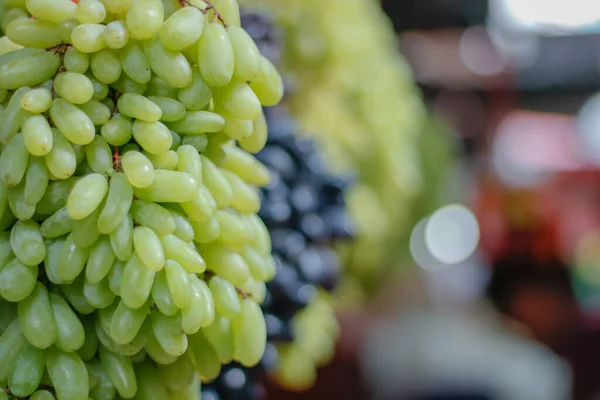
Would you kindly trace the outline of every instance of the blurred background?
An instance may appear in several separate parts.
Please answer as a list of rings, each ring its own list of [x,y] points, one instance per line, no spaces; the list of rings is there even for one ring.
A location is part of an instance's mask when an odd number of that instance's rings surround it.
[[[364,274],[370,251],[381,237],[366,243],[360,251],[347,251],[346,263],[360,267],[350,267],[355,281],[343,282],[337,300],[342,333],[332,363],[320,369],[314,387],[299,394],[268,384],[268,399],[407,399],[408,400],[600,400],[600,3],[597,0],[384,0],[378,5],[392,22],[395,35],[390,46],[406,63],[397,64],[397,73],[410,82],[423,109],[413,108],[406,115],[424,113],[431,122],[421,124],[419,137],[430,138],[389,158],[406,162],[400,169],[404,173],[420,162],[422,173],[419,196],[390,197],[388,209],[402,209],[403,223],[393,223],[387,235],[391,247],[402,249],[402,253],[390,253],[376,264],[385,264],[388,271],[374,280],[372,271]],[[304,96],[291,108],[310,125],[309,104]],[[332,159],[345,157],[335,154],[334,145],[322,144]],[[336,25],[336,12],[327,15],[326,25]],[[314,51],[318,39],[303,44]],[[367,86],[373,76],[361,76]],[[303,68],[297,57],[287,57]]]

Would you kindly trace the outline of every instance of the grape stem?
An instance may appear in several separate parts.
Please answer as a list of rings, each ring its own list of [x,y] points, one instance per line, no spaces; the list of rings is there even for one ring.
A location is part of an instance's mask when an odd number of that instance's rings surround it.
[[[212,4],[211,0],[203,0],[207,5],[207,7],[203,9],[197,8],[205,14],[209,12],[211,9],[214,13],[216,18],[222,23],[225,28],[228,28],[229,26],[213,4]],[[179,0],[179,3],[183,6],[187,6],[196,7],[190,4],[189,0]]]
[[[69,45],[63,41],[56,45],[45,49],[48,51],[50,51],[54,54],[60,55],[64,55],[69,48],[73,46]]]

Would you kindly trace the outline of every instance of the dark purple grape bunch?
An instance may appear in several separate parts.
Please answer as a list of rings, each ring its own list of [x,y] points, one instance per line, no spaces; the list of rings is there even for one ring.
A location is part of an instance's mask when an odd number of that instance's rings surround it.
[[[345,209],[344,193],[351,183],[349,179],[330,174],[315,141],[300,132],[297,123],[283,105],[264,109],[269,129],[268,142],[263,150],[255,156],[271,171],[271,183],[260,191],[262,205],[259,215],[265,223],[271,234],[273,256],[277,264],[277,273],[275,278],[267,284],[267,293],[262,307],[267,328],[267,347],[260,364],[253,368],[246,368],[234,363],[225,366],[216,380],[203,386],[202,400],[255,400],[263,397],[264,389],[260,383],[263,373],[275,370],[278,363],[277,344],[294,341],[294,336],[291,322],[296,314],[310,304],[319,290],[334,291],[340,276],[341,263],[332,246],[341,240],[346,240],[354,236],[353,227]],[[261,13],[243,13],[242,24],[257,43],[262,53],[277,61],[280,55],[280,38],[269,18]]]

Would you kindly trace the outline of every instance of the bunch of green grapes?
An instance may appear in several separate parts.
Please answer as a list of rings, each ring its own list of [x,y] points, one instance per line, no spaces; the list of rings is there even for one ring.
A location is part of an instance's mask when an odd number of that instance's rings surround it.
[[[241,3],[246,7],[271,12],[278,21],[285,38],[282,67],[297,83],[286,101],[300,121],[303,132],[312,132],[324,149],[330,168],[334,171],[349,171],[357,176],[357,182],[346,198],[357,229],[357,239],[341,250],[348,270],[340,288],[343,306],[349,306],[376,292],[403,263],[410,262],[409,235],[424,203],[431,204],[429,197],[434,195],[427,170],[446,167],[449,151],[444,138],[433,137],[424,132],[438,122],[431,121],[408,67],[398,52],[398,45],[392,26],[376,1],[367,0],[289,0],[283,3],[272,0],[246,0]],[[429,165],[431,151],[436,151],[434,165]],[[435,142],[434,149],[423,148],[426,142]]]
[[[257,214],[260,204],[257,188],[270,182],[269,170],[252,156],[266,143],[267,129],[262,107],[277,104],[283,95],[283,83],[273,64],[263,57],[250,36],[241,28],[236,0],[201,1],[119,0],[8,0],[1,3],[0,87],[0,399],[73,400],[150,399],[154,400],[199,399],[201,382],[218,376],[222,364],[233,360],[247,367],[258,363],[265,348],[266,328],[260,305],[265,295],[265,283],[275,276],[269,233]]]

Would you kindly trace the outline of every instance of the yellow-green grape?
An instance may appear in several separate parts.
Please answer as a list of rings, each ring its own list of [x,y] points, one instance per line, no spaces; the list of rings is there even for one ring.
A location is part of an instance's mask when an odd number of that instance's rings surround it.
[[[152,103],[156,104],[160,108],[161,112],[160,120],[164,122],[172,122],[177,121],[185,117],[186,109],[184,105],[178,101],[174,99],[168,97],[160,96],[149,96],[148,98]]]
[[[183,172],[187,172],[196,181],[197,185],[200,185],[202,181],[202,161],[198,152],[195,148],[189,145],[181,145],[177,150],[178,157],[177,170]]]
[[[241,25],[240,18],[240,11],[237,0],[213,0],[212,3],[216,10],[218,10],[223,19],[229,24],[230,28],[233,26],[238,27]]]
[[[165,268],[156,274],[152,289],[152,300],[160,312],[168,316],[173,316],[179,312],[180,310],[175,304],[173,300],[172,294],[167,282]]]
[[[148,400],[152,399],[159,400],[170,400],[169,391],[159,372],[153,364],[144,362],[136,365],[136,374],[138,382],[138,392],[135,398],[142,400]]]
[[[90,283],[98,283],[107,277],[114,263],[116,256],[113,251],[108,237],[103,236],[92,246],[90,253],[85,269],[86,273],[86,281]]]
[[[55,399],[54,395],[50,392],[46,390],[39,390],[34,393],[30,398],[30,400],[55,400]]]
[[[92,99],[86,103],[78,106],[87,116],[94,125],[99,126],[103,125],[109,121],[111,117],[111,109],[106,105],[96,100]]]
[[[250,275],[249,268],[247,264],[240,254],[222,245],[215,245],[203,246],[201,249],[206,262],[207,268],[215,273],[219,276],[237,286],[242,286],[248,279]]]
[[[221,112],[226,120],[226,124],[222,132],[231,138],[237,140],[242,140],[246,139],[252,135],[253,127],[253,121],[247,120],[238,119],[228,115],[224,115],[227,113]]]
[[[205,83],[199,70],[195,69],[192,72],[192,81],[190,86],[180,89],[177,96],[179,101],[190,111],[199,111],[205,108],[209,104],[212,97],[212,91],[209,86]]]
[[[67,19],[72,18],[76,10],[76,6],[71,0],[27,0],[26,2],[27,11],[32,14],[35,18],[46,21],[57,23],[59,23]]]
[[[154,73],[170,85],[176,88],[183,88],[189,86],[192,81],[192,69],[186,57],[181,53],[168,50],[164,47],[158,38],[154,38],[149,40],[144,41],[142,45],[145,56],[148,61],[151,68]]]
[[[251,135],[247,138],[239,141],[240,147],[250,153],[257,153],[263,149],[266,143],[268,133],[268,129],[265,116],[263,112],[260,117],[253,122],[253,130]]]
[[[132,202],[131,213],[136,222],[151,229],[160,235],[167,235],[173,233],[176,227],[174,218],[168,210],[157,204],[137,199]]]
[[[92,306],[88,304],[83,293],[83,288],[84,282],[83,275],[76,279],[76,280],[69,284],[62,285],[61,288],[64,294],[69,302],[78,313],[86,315],[94,312],[95,310]]]
[[[112,304],[115,299],[116,295],[110,290],[108,279],[104,279],[99,282],[95,283],[88,282],[86,281],[84,285],[84,295],[88,303],[93,307],[98,309],[102,309]]]
[[[151,78],[151,72],[150,65],[139,42],[132,40],[119,52],[119,55],[123,72],[133,81],[140,84],[145,84],[149,82]]]
[[[186,145],[190,145],[200,152],[202,152],[206,150],[208,142],[208,138],[206,134],[201,134],[197,135],[187,135],[182,138],[181,144]]]
[[[143,188],[135,187],[134,192],[136,197],[146,201],[164,203],[184,203],[193,199],[197,192],[197,188],[196,183],[193,178],[189,174],[181,172],[160,170],[154,171],[154,178],[152,182],[149,186]],[[135,186],[132,181],[132,185]]]
[[[172,296],[174,304],[180,309],[184,309],[190,305],[190,284],[188,278],[188,272],[178,263],[172,260],[167,260],[165,266],[165,272],[166,280]]]
[[[130,208],[133,201],[133,188],[124,173],[119,172],[114,174],[110,180],[108,194],[103,208],[98,220],[98,229],[100,233],[108,234],[114,231],[125,217]]]
[[[82,23],[98,24],[103,22],[106,17],[106,10],[103,4],[98,0],[81,0],[77,5],[75,12],[75,17]]]
[[[116,295],[120,296],[120,287],[122,272],[124,267],[124,263],[120,260],[116,260],[109,273],[109,285],[111,289]]]
[[[76,220],[85,218],[95,211],[102,201],[107,193],[108,189],[108,183],[106,177],[97,173],[90,174],[79,180],[74,186],[67,200],[67,207],[71,218]]]
[[[35,206],[28,204],[25,200],[25,183],[23,180],[20,184],[15,187],[8,188],[8,201],[10,210],[14,216],[18,219],[22,221],[26,221],[32,218],[35,212]],[[5,215],[9,215],[7,212]]]
[[[0,382],[4,382],[8,379],[9,375],[12,371],[12,367],[19,354],[27,345],[27,341],[21,332],[19,322],[17,318],[14,318],[7,326],[6,328],[0,336]]]
[[[226,160],[222,167],[232,172],[246,182],[253,185],[262,186],[268,184],[270,180],[270,174],[268,168],[258,161],[256,158],[237,147],[227,147],[225,151],[227,155]]]
[[[127,12],[131,6],[134,0],[103,0],[103,3],[109,12],[114,14],[121,15]]]
[[[202,180],[204,184],[209,189],[213,196],[219,209],[223,209],[229,206],[233,200],[233,192],[229,183],[223,174],[213,162],[205,156],[201,155],[202,163]]]
[[[251,82],[257,77],[260,67],[261,60],[260,57],[260,53],[255,43],[245,30],[237,26],[230,26],[227,31],[233,48],[235,64],[234,67],[234,78],[240,81]]]
[[[122,146],[129,142],[132,136],[132,130],[133,124],[130,118],[121,115],[117,115],[101,127],[101,135],[107,143],[113,146]]]
[[[134,249],[144,265],[149,268],[155,271],[161,270],[165,264],[165,254],[158,236],[151,228],[140,226],[134,229],[133,237]]]
[[[58,45],[62,40],[61,31],[58,24],[38,19],[16,19],[9,24],[6,30],[6,34],[10,40],[17,44],[30,48],[41,48],[39,49],[49,48]],[[41,67],[38,64],[37,68]]]
[[[45,369],[45,351],[27,344],[17,357],[12,374],[10,375],[8,384],[12,395],[21,397],[25,397],[34,393],[38,387]]]
[[[174,356],[180,356],[184,354],[188,347],[188,339],[184,332],[182,332],[181,325],[181,317],[177,315],[170,317],[158,312],[151,312],[152,326],[152,330],[156,339],[164,350],[167,353]]]
[[[107,400],[115,398],[116,394],[116,390],[108,377],[106,373],[98,361],[96,361],[89,364],[92,369],[95,373],[98,378],[98,382],[92,389],[91,387],[90,396],[94,399]]]
[[[67,179],[73,175],[77,166],[77,157],[73,147],[65,137],[57,130],[53,128],[52,133],[53,140],[52,143],[52,149],[45,157],[46,166],[51,174],[59,179]]]
[[[180,134],[191,135],[196,135],[206,133],[219,132],[224,128],[225,124],[224,118],[218,114],[208,111],[195,111],[193,112],[188,112],[183,119],[180,120],[173,123],[168,124],[169,127]]]
[[[192,221],[206,221],[210,219],[216,211],[217,205],[214,198],[209,190],[202,184],[200,184],[195,197],[191,201],[187,202],[181,203],[181,207],[186,213]]]
[[[219,211],[215,214],[215,218],[218,222],[220,226],[220,233],[219,240],[234,247],[242,246],[249,242],[251,237],[244,220],[234,213],[226,210]]]
[[[25,94],[32,90],[28,87],[21,87],[14,92],[5,110],[0,117],[0,143],[6,145],[19,131],[22,121],[27,115],[26,111],[21,106],[21,100]]]
[[[194,238],[194,232],[192,224],[184,214],[176,211],[170,210],[174,220],[175,220],[175,224],[176,228],[173,234],[182,240],[186,242],[191,242]]]
[[[233,337],[230,320],[220,315],[217,315],[213,323],[209,326],[202,329],[204,335],[215,351],[221,363],[226,364],[232,361],[234,356]]]
[[[203,380],[210,381],[217,377],[221,370],[221,364],[217,355],[213,348],[201,332],[190,336],[189,341],[190,354],[192,358],[194,366],[196,372]]]
[[[224,26],[217,22],[213,22],[208,24],[204,27],[204,31],[198,42],[198,65],[204,81],[211,87],[220,87],[226,85],[231,81],[234,71],[234,51],[230,39]]]
[[[46,367],[54,388],[59,399],[87,400],[89,393],[89,378],[87,370],[84,363],[76,353],[63,351],[53,347],[48,350],[46,354]]]
[[[180,51],[194,44],[201,37],[204,26],[204,16],[200,10],[194,7],[184,7],[171,15],[160,28],[159,35],[161,42],[166,49],[174,51]]]
[[[252,366],[259,362],[264,352],[266,344],[266,327],[263,315],[259,305],[251,299],[244,299],[241,303],[241,310],[238,315],[231,320],[234,345],[234,358],[245,366]]]
[[[175,170],[177,165],[178,160],[178,156],[176,152],[172,150],[168,150],[167,152],[159,155],[155,155],[144,151],[145,154],[152,163],[155,169],[168,170]]]
[[[46,239],[51,239],[56,238],[62,236],[71,232],[72,226],[72,220],[69,215],[66,207],[63,207],[51,215],[45,220],[44,220],[40,226],[40,232],[42,236]]]
[[[215,302],[215,309],[217,313],[228,319],[235,317],[241,310],[241,306],[237,291],[235,287],[232,283],[222,278],[215,276],[210,279],[209,286]]]
[[[7,186],[15,186],[19,184],[23,178],[25,174],[29,160],[29,152],[28,152],[24,142],[24,135],[20,132],[10,140],[0,154],[0,180]]]
[[[176,360],[173,364],[165,365],[157,365],[158,370],[162,379],[172,392],[174,389],[175,391],[184,390],[195,382],[197,378],[190,358],[189,356],[182,356]],[[196,397],[198,392],[195,393]]]
[[[105,29],[103,33],[103,38],[105,43],[108,48],[115,49],[121,49],[126,46],[129,41],[129,32],[125,22],[117,20],[118,21],[113,21],[107,24]]]
[[[15,258],[3,266],[2,270],[0,270],[0,295],[6,300],[12,302],[20,302],[29,296],[33,291],[36,284],[38,272],[38,266],[34,266],[30,267],[25,265]]]
[[[193,246],[189,246],[186,242],[171,234],[161,237],[161,242],[165,252],[166,257],[177,262],[190,273],[203,273],[206,269],[206,264],[203,258]]]
[[[20,100],[21,106],[24,110],[28,111],[33,114],[41,114],[47,111],[51,107],[52,101],[52,95],[49,89],[45,88],[37,88],[32,90],[31,90],[23,95]]]
[[[95,53],[105,48],[106,46],[103,35],[106,26],[102,24],[92,24],[84,23],[74,28],[71,34],[71,40],[74,47],[82,53]]]
[[[46,118],[41,115],[34,115],[29,117],[28,117],[23,121],[21,129],[23,134],[24,144],[30,154],[36,156],[45,156],[52,150],[53,142],[53,134],[50,126]]]
[[[94,125],[87,115],[76,106],[61,98],[56,98],[53,102],[52,106],[50,110],[50,114],[55,125],[62,134],[73,144],[84,145],[91,143],[95,136],[95,129]]]
[[[153,282],[156,272],[145,266],[138,255],[134,251],[133,255],[124,267],[121,279],[121,295],[122,299],[129,308],[136,309],[141,308],[148,299],[152,289]]]
[[[213,305],[205,300],[208,298],[205,292],[205,285],[200,284],[201,281],[194,275],[189,275],[188,279],[189,285],[188,295],[189,297],[187,306],[182,308],[181,312],[182,322],[182,328],[187,335],[188,335],[197,333],[202,327],[212,323],[211,313],[214,316]]]
[[[17,221],[11,231],[10,242],[14,253],[18,260],[25,265],[31,267],[36,266],[42,262],[45,256],[46,249],[44,244],[44,240],[41,235],[39,226],[37,222],[30,220],[26,221]]]
[[[211,243],[215,241],[219,237],[220,233],[220,226],[217,220],[214,217],[209,220],[205,222],[195,221],[189,221],[194,231],[194,236],[193,240],[198,243],[203,244]]]
[[[239,81],[235,81],[230,84],[216,90],[215,93],[215,101],[230,115],[235,118],[243,120],[256,120],[261,114],[262,110],[260,100],[247,83]]]
[[[127,26],[132,37],[137,40],[146,40],[152,38],[159,30],[163,24],[164,16],[164,11],[162,3],[160,0],[141,0],[133,2],[127,13],[126,18]]]
[[[258,76],[250,84],[250,86],[260,101],[263,106],[273,106],[280,102],[283,96],[284,88],[282,79],[279,73],[273,64],[267,58],[263,56],[261,60],[260,68]]]
[[[106,174],[112,167],[113,161],[111,148],[101,136],[96,136],[92,142],[85,147],[86,159],[89,165],[94,172],[101,174]]]
[[[122,301],[120,301],[113,314],[110,326],[110,337],[118,344],[124,345],[133,341],[140,331],[147,317],[151,303],[147,302],[144,306],[138,309],[131,309]]]
[[[45,349],[51,346],[55,342],[57,335],[57,329],[50,303],[50,299],[47,289],[42,283],[38,282],[30,296],[17,304],[18,316],[22,333],[32,345],[40,349]]]
[[[120,77],[122,69],[120,60],[111,50],[102,50],[93,54],[91,58],[90,67],[93,74],[97,80],[105,84],[110,84],[116,82]]]
[[[74,234],[70,233],[67,237],[62,246],[59,254],[58,265],[58,276],[66,282],[72,282],[82,272],[89,256],[89,249],[79,247],[75,242]]]
[[[65,72],[57,75],[54,81],[54,90],[65,100],[74,104],[83,104],[92,99],[94,92],[94,88],[92,82],[84,74],[73,72]]]
[[[49,294],[53,316],[56,323],[57,331],[56,341],[55,341],[54,345],[64,351],[73,352],[79,349],[83,346],[85,335],[84,329],[82,323],[66,301],[61,297],[53,293]]]
[[[243,213],[255,213],[259,211],[260,207],[260,199],[255,188],[247,184],[239,177],[230,171],[224,170],[223,172],[232,189],[233,195],[231,206],[234,210]]]
[[[118,259],[125,262],[129,260],[133,251],[133,219],[128,213],[121,221],[115,230],[111,232],[109,236],[111,241],[111,245]]]

